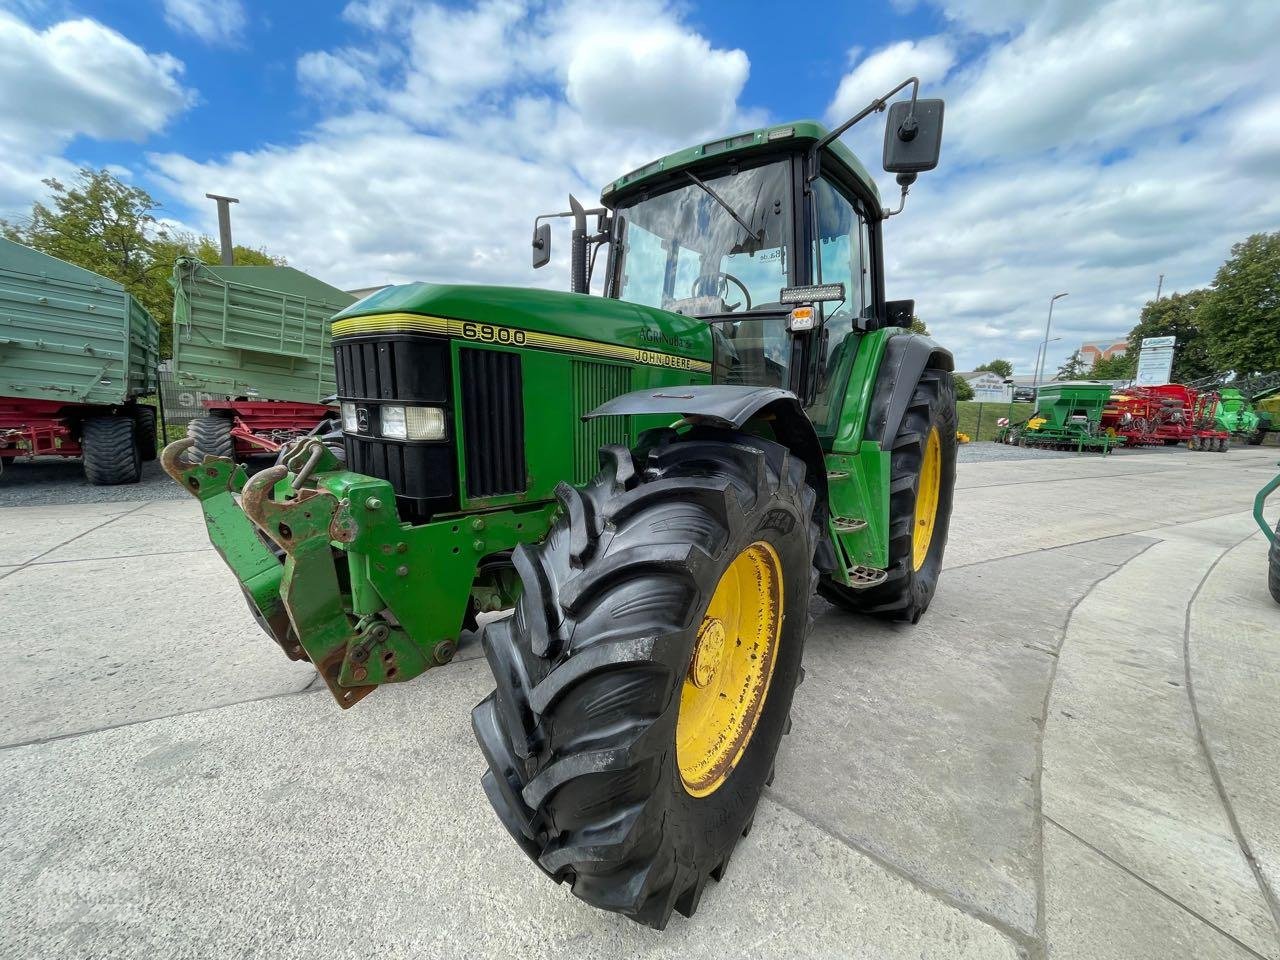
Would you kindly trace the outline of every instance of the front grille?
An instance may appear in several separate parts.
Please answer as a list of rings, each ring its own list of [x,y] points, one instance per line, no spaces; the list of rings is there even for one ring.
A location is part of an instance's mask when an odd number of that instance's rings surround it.
[[[467,492],[470,497],[484,497],[525,492],[526,476],[521,358],[518,354],[464,348],[459,351],[459,363]]]
[[[448,401],[450,381],[447,344],[443,339],[404,335],[367,339],[334,341],[337,394],[344,399],[391,400],[399,402],[444,403]]]
[[[601,447],[612,444],[629,445],[631,428],[630,417],[612,416],[583,421],[581,417],[603,403],[631,390],[631,371],[629,367],[605,363],[574,360],[572,364],[572,380],[575,411],[574,450],[574,481],[579,484],[589,482],[600,470],[598,451]]]
[[[414,335],[390,334],[333,341],[338,398],[365,409],[376,431],[382,405],[389,403],[443,407],[448,422],[452,422],[452,382],[448,342],[442,338]],[[438,512],[458,509],[455,448],[452,438],[441,441],[398,441],[365,434],[343,434],[349,470],[388,481],[396,493],[400,518],[407,523],[426,523]]]

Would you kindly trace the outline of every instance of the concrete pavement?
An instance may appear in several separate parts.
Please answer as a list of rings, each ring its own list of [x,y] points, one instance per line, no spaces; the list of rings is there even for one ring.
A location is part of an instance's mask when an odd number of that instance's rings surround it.
[[[467,711],[492,685],[473,644],[450,666],[342,711],[259,632],[206,540],[193,500],[0,508],[0,696],[0,956],[543,957],[1280,957],[1275,891],[1280,877],[1280,734],[1280,609],[1266,596],[1263,539],[1246,519],[1251,496],[1275,470],[1275,451],[1244,448],[1223,455],[1173,451],[962,465],[945,576],[930,614],[914,629],[845,615],[816,600],[806,670],[775,781],[723,884],[710,886],[693,921],[677,917],[663,934],[590,910],[544,878],[508,840],[484,801]]]

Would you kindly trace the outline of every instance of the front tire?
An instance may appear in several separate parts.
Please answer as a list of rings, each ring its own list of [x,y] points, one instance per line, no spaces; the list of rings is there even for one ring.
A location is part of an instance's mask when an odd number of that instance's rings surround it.
[[[513,617],[486,626],[482,642],[498,686],[473,712],[473,727],[490,768],[481,781],[499,817],[520,846],[553,880],[569,882],[577,898],[661,930],[674,910],[692,916],[708,877],[720,880],[737,840],[749,830],[762,790],[769,781],[801,671],[818,529],[813,519],[815,492],[806,482],[804,464],[778,444],[741,433],[696,429],[656,447],[641,465],[621,446],[602,450],[603,472],[582,491],[562,483],[556,492],[564,511],[541,546],[516,548],[513,559],[524,588]],[[714,736],[721,721],[727,747]]]
[[[948,371],[930,368],[923,372],[892,444],[887,578],[877,586],[857,590],[824,575],[817,591],[831,603],[846,610],[865,613],[895,621],[917,623],[927,609],[937,588],[947,539],[955,479],[956,450],[955,435],[956,412],[953,381]],[[1019,445],[1028,446],[1026,436],[1019,436]]]

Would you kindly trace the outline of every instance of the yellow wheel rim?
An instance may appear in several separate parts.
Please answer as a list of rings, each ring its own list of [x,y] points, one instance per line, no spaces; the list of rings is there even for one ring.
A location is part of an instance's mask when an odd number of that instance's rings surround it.
[[[915,509],[915,518],[912,536],[913,570],[919,570],[926,560],[935,529],[941,479],[941,457],[940,440],[937,428],[933,427],[928,435],[919,480]]]
[[[746,547],[732,562],[718,583],[698,631],[698,636],[682,688],[676,732],[677,762],[685,790],[694,797],[708,797],[724,783],[745,752],[763,710],[777,656],[783,613],[781,565],[774,548],[761,540]]]

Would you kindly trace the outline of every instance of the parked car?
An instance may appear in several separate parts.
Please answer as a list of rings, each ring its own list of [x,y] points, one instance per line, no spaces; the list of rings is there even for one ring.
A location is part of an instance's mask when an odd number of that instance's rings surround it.
[[[1034,402],[1035,398],[1035,388],[1023,386],[1025,387],[1016,387],[1014,391],[1013,398],[1015,402]]]

